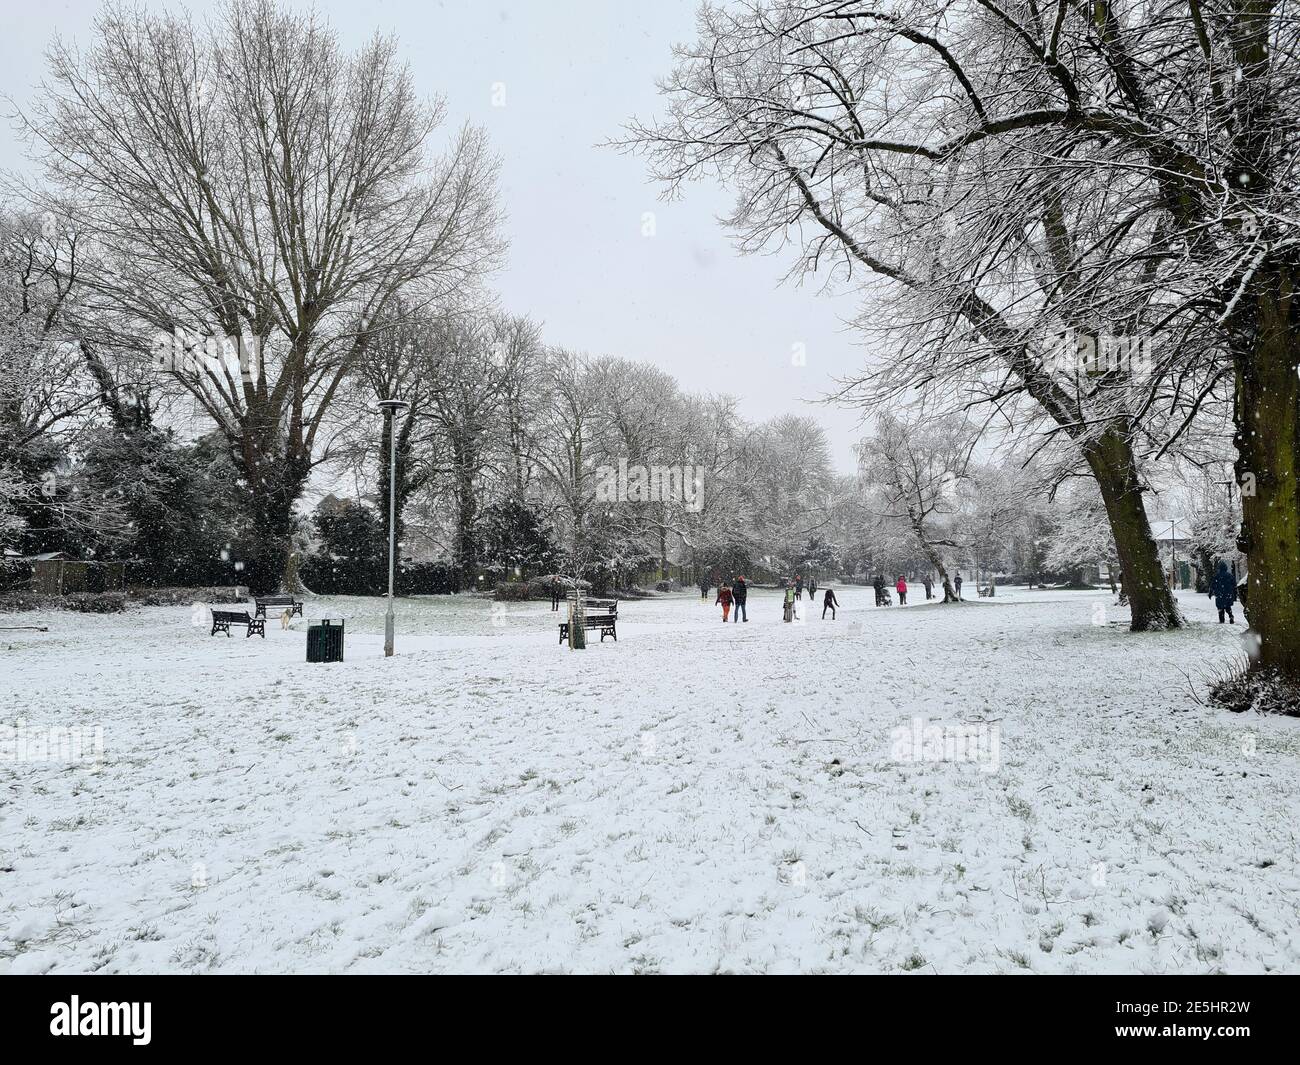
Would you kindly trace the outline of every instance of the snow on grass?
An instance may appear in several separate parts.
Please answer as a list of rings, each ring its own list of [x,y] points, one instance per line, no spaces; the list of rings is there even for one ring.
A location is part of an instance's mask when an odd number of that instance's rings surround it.
[[[101,764],[0,760],[0,971],[1106,972],[1300,971],[1300,902],[1295,815],[1300,789],[1300,721],[1225,714],[1197,704],[1187,680],[1239,653],[1239,631],[1216,625],[1204,596],[1183,599],[1193,625],[1178,633],[1130,635],[1109,594],[1005,591],[992,601],[872,609],[870,588],[848,587],[838,619],[782,625],[777,595],[751,591],[749,624],[722,626],[719,610],[690,593],[621,604],[619,637],[576,654],[559,645],[548,603],[500,604],[464,597],[399,602],[398,656],[382,658],[383,599],[313,600],[306,618],[348,616],[346,663],[307,665],[302,620],[287,632],[272,618],[266,640],[209,636],[185,608],[151,608],[121,616],[41,615],[50,632],[0,632],[0,722],[32,729],[103,727]],[[945,761],[911,738],[937,726],[977,742]]]

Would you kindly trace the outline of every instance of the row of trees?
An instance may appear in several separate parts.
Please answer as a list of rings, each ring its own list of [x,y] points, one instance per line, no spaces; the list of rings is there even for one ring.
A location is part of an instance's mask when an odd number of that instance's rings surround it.
[[[632,123],[624,146],[643,153],[670,195],[701,175],[719,176],[739,193],[729,224],[744,251],[788,241],[803,250],[801,272],[830,271],[842,282],[862,285],[868,310],[861,325],[880,330],[884,364],[845,384],[840,398],[874,409],[908,395],[977,416],[1055,467],[1057,481],[1086,473],[1104,510],[1137,630],[1179,625],[1181,620],[1164,577],[1145,504],[1152,461],[1171,452],[1196,465],[1201,442],[1235,430],[1236,474],[1243,505],[1238,542],[1249,558],[1249,620],[1261,643],[1255,667],[1300,684],[1300,514],[1295,487],[1300,448],[1300,310],[1292,295],[1297,269],[1295,154],[1300,87],[1295,16],[1287,4],[1208,2],[1138,6],[999,0],[863,5],[841,0],[776,0],[700,10],[698,43],[681,48],[664,84],[667,112],[657,121]],[[1139,354],[1079,365],[1080,351]]]
[[[742,420],[730,398],[690,396],[655,368],[546,347],[533,323],[495,309],[482,284],[501,257],[495,159],[481,131],[463,127],[432,150],[446,108],[419,100],[389,38],[348,54],[321,20],[257,0],[230,0],[209,23],[109,4],[97,19],[89,49],[53,42],[48,80],[31,111],[20,115],[41,183],[15,191],[0,223],[4,324],[0,421],[0,536],[20,555],[52,550],[139,560],[139,576],[173,584],[236,578],[259,590],[299,586],[307,539],[353,542],[367,519],[326,514],[328,533],[301,520],[308,484],[360,499],[387,498],[389,439],[377,431],[376,401],[400,396],[412,406],[396,423],[398,531],[406,553],[445,558],[460,584],[547,567],[625,575],[666,561],[675,544],[696,568],[765,556],[782,566],[829,517],[831,478],[826,442],[814,421],[792,417],[757,426]],[[595,490],[600,469],[620,463],[677,470],[676,495],[601,503]],[[386,540],[387,507],[376,515]]]
[[[111,5],[96,19],[93,46],[82,52],[59,40],[50,47],[50,74],[32,112],[19,115],[45,182],[24,192],[25,216],[5,221],[6,363],[4,465],[24,502],[67,523],[82,477],[63,486],[52,456],[84,460],[86,414],[145,454],[158,450],[181,414],[204,422],[223,495],[235,495],[238,515],[209,514],[209,537],[223,542],[242,532],[246,578],[257,587],[295,581],[295,509],[314,470],[334,457],[337,403],[375,339],[375,325],[403,298],[429,304],[477,279],[499,256],[494,160],[481,131],[463,127],[440,156],[429,149],[446,108],[419,99],[390,39],[378,38],[349,55],[315,15],[297,15],[262,0],[233,0],[208,24]],[[143,476],[79,496],[125,516],[120,535],[142,530],[125,494],[159,495]],[[205,461],[190,448],[165,461]]]

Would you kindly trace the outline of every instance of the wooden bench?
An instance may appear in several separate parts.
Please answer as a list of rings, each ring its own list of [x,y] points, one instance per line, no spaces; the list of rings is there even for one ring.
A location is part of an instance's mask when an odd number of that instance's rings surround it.
[[[602,643],[606,635],[612,635],[617,643],[616,625],[617,621],[617,600],[587,600],[583,629],[599,629]],[[568,639],[569,631],[568,621],[559,623],[559,643],[564,643]]]
[[[268,607],[282,611],[287,607],[293,615],[302,616],[303,610],[303,603],[296,600],[291,596],[278,596],[255,597],[255,617],[266,618]]]
[[[231,634],[231,626],[237,624],[247,626],[246,638],[256,634],[265,639],[265,617],[251,617],[247,611],[236,611],[212,609],[212,629],[210,635],[214,635],[219,631],[224,631],[229,638]]]

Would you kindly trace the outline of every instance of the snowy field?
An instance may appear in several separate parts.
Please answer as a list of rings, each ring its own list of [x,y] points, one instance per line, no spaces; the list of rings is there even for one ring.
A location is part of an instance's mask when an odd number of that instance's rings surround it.
[[[1300,889],[1296,814],[1300,806],[1300,721],[1229,715],[1197,704],[1201,674],[1238,653],[1240,630],[1215,624],[1206,598],[1185,593],[1190,628],[1174,634],[1129,635],[1108,594],[1006,590],[994,601],[874,610],[869,588],[844,587],[839,619],[782,625],[776,593],[751,592],[749,624],[722,626],[719,611],[690,593],[622,605],[619,638],[576,654],[559,645],[549,606],[444,598],[401,602],[397,658],[382,658],[382,599],[312,600],[306,615],[349,618],[346,663],[307,665],[304,634],[270,623],[266,640],[209,636],[185,608],[153,608],[113,618],[67,614],[0,616],[0,625],[49,624],[49,633],[0,632],[0,723],[32,730],[103,727],[99,765],[0,760],[0,972],[429,972],[1300,972]]]

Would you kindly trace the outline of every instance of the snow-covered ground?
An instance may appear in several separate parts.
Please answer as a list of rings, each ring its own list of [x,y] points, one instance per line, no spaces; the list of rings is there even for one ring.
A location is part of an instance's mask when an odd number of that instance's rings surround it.
[[[558,645],[549,606],[448,598],[401,602],[397,657],[382,658],[382,600],[314,600],[306,615],[349,617],[345,664],[307,665],[304,634],[270,623],[266,640],[209,636],[185,608],[153,608],[117,617],[0,615],[0,625],[46,624],[50,632],[0,632],[0,725],[23,723],[25,747],[53,728],[103,728],[98,766],[14,758],[0,740],[0,972],[281,971],[545,971],[1300,972],[1300,898],[1296,814],[1300,806],[1300,721],[1225,714],[1197,704],[1198,676],[1240,652],[1235,632],[1214,623],[1205,597],[1184,596],[1192,626],[1174,634],[1130,635],[1109,594],[1004,590],[995,601],[873,609],[870,588],[845,587],[839,619],[783,625],[775,593],[751,593],[749,624],[722,626],[718,609],[689,593],[622,605],[619,638],[576,653]]]

